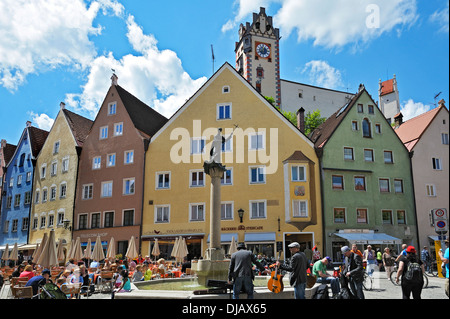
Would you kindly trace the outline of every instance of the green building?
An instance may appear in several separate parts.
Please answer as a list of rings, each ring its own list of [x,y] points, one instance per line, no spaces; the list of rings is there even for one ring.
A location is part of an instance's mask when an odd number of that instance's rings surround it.
[[[370,243],[374,249],[389,247],[399,252],[403,243],[417,245],[417,227],[414,194],[412,178],[410,154],[362,84],[357,94],[347,103],[309,135],[314,144],[320,159],[324,224],[324,254],[331,256],[337,262],[341,258],[340,247],[356,243],[361,251]]]

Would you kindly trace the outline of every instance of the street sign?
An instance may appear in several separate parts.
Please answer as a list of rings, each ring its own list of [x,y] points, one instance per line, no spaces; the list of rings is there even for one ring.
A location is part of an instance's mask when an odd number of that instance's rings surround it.
[[[440,220],[435,222],[435,231],[438,233],[447,232],[448,230],[448,224],[446,220]]]
[[[434,209],[432,210],[433,214],[433,219],[436,220],[440,220],[444,219],[447,220],[447,212],[445,208],[437,208],[439,209]]]

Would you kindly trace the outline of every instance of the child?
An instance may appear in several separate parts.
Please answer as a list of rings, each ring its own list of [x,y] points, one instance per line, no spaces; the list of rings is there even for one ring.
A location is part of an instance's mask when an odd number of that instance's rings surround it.
[[[112,299],[114,299],[115,292],[116,293],[127,292],[131,291],[131,284],[129,276],[128,278],[129,275],[126,269],[122,269],[121,273],[120,274],[122,278],[122,281],[119,287],[114,289],[112,292]]]

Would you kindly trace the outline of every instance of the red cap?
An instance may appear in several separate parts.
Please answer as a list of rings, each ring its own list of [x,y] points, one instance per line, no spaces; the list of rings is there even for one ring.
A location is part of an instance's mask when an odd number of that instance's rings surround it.
[[[407,253],[416,253],[415,247],[413,246],[408,246],[406,250]]]

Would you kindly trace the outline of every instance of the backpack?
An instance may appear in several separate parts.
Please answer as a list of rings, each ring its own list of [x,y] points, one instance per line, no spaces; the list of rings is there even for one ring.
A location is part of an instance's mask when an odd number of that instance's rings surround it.
[[[318,288],[312,299],[329,299],[329,293],[327,284],[321,284]]]
[[[415,261],[410,261],[407,266],[407,268],[404,277],[407,281],[414,282],[418,283],[419,282],[423,281],[423,277],[421,266]]]

